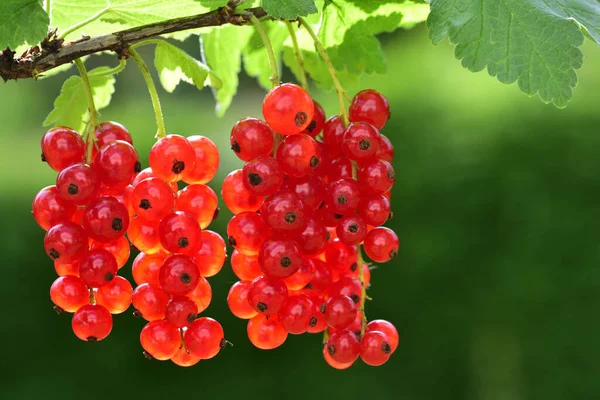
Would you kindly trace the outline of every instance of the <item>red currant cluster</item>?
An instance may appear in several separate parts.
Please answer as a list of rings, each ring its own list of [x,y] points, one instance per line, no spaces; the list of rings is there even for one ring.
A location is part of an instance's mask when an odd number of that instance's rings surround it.
[[[178,365],[188,366],[215,355],[224,343],[223,330],[216,320],[208,318],[196,319],[198,313],[205,310],[212,297],[211,289],[205,277],[213,276],[221,269],[225,259],[225,244],[218,234],[205,229],[217,214],[218,201],[215,193],[206,184],[215,176],[219,161],[218,151],[213,142],[202,136],[184,137],[172,134],[161,139],[153,146],[149,156],[150,168],[142,170],[130,133],[121,125],[113,122],[105,122],[96,127],[95,138],[90,140],[86,159],[86,145],[78,132],[62,127],[51,129],[42,137],[42,159],[59,172],[56,185],[42,189],[33,200],[33,214],[39,225],[47,231],[44,243],[47,254],[53,259],[59,277],[51,287],[51,298],[58,311],[74,312],[72,323],[73,330],[80,339],[90,341],[102,340],[111,332],[113,314],[123,313],[132,302],[138,315],[150,321],[142,330],[140,340],[146,354],[161,360],[170,359]],[[138,286],[135,291],[126,279],[117,275],[117,271],[129,260],[130,243],[142,252],[134,260],[132,274]],[[182,190],[178,190],[179,179],[189,184]]]
[[[231,287],[227,303],[235,316],[248,320],[247,331],[250,341],[259,349],[273,349],[283,344],[289,334],[326,332],[327,341],[324,347],[324,357],[331,366],[340,369],[349,368],[359,356],[369,365],[382,365],[398,345],[399,335],[391,323],[379,319],[366,325],[363,308],[370,277],[368,265],[362,261],[360,245],[374,262],[385,262],[396,256],[399,245],[398,237],[388,228],[380,227],[390,216],[389,192],[394,182],[394,172],[391,164],[393,149],[389,140],[379,132],[389,117],[388,101],[375,90],[366,90],[356,95],[350,108],[350,124],[346,127],[341,116],[335,116],[326,121],[322,107],[297,85],[283,84],[271,90],[263,101],[263,115],[266,122],[253,118],[242,119],[231,131],[231,147],[238,157],[246,162],[243,168],[230,173],[223,183],[222,196],[227,207],[235,214],[227,226],[228,241],[235,249],[230,260],[233,270],[240,280]]]

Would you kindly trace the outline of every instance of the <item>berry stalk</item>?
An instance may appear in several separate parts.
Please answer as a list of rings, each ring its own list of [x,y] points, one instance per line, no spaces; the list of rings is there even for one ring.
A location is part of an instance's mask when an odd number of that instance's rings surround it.
[[[75,25],[68,28],[57,38],[59,39],[63,39],[70,34],[93,22],[109,11],[110,11],[110,3],[107,2],[107,6],[93,15],[86,19],[80,22]],[[51,3],[49,0],[47,4]],[[49,11],[47,15],[50,15]]]
[[[95,106],[94,101],[93,94],[88,74],[82,59],[76,59],[75,64],[81,76],[88,102],[89,119],[86,125],[84,135],[87,145],[86,161],[91,164],[91,160],[94,146],[97,139],[96,137],[95,130],[99,123],[98,118],[98,112]]]
[[[155,115],[157,126],[157,132],[156,137],[160,139],[166,136],[166,130],[161,106],[157,90],[147,66],[139,54],[131,46],[129,49],[129,53],[138,65],[141,71],[149,91]]]
[[[362,318],[360,338],[361,340],[365,333],[367,323],[367,319],[365,309],[365,304],[367,297],[365,281],[363,266],[365,264],[362,253],[361,245],[360,244],[356,246],[357,260],[358,276],[361,286],[361,295],[359,307],[359,312],[361,312]]]
[[[121,59],[118,61],[120,61],[119,65],[104,72],[96,73],[92,73],[88,75],[92,76],[104,76],[115,75],[119,73],[125,68],[126,64],[126,60],[125,59]]]
[[[286,26],[289,32],[290,36],[293,46],[293,50],[297,61],[299,72],[299,78],[302,88],[308,91],[308,84],[303,60],[298,43],[297,39],[296,34],[292,25],[289,21],[285,21]]]
[[[299,17],[298,19],[299,23],[303,26],[312,38],[321,56],[325,62],[335,87],[338,97],[340,112],[340,116],[343,122],[346,127],[349,123],[348,115],[344,101],[345,96],[345,92],[342,87],[337,76],[335,69],[323,45],[312,28],[303,18]]]
[[[268,56],[270,67],[271,74],[270,79],[272,87],[276,87],[280,82],[276,60],[276,58],[269,38],[260,21],[252,14],[249,15],[249,20],[254,26],[260,36],[262,41],[265,46]]]

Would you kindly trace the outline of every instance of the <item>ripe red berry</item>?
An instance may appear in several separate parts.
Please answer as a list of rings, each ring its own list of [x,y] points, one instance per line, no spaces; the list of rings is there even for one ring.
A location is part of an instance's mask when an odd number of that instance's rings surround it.
[[[303,132],[314,138],[322,131],[325,124],[326,115],[321,105],[317,102],[313,100],[314,107],[314,111],[313,116],[311,121]]]
[[[260,247],[264,241],[268,239],[271,235],[271,230],[268,225],[264,222],[260,215],[254,212],[242,212],[232,217],[228,224],[227,228],[228,242],[238,251],[247,255],[257,255]]]
[[[329,297],[342,296],[346,296],[352,299],[355,304],[359,303],[361,298],[362,292],[361,284],[359,280],[347,276],[343,276],[337,281],[332,283],[329,288],[328,293]]]
[[[166,306],[169,300],[169,295],[159,286],[152,283],[144,283],[135,288],[132,294],[132,303],[138,314],[148,321],[160,320],[165,317]]]
[[[296,242],[289,240],[267,240],[261,245],[258,257],[259,266],[266,275],[276,278],[285,278],[290,276],[300,269],[302,262],[302,253]]]
[[[178,135],[169,135],[160,139],[155,143],[150,151],[149,158],[149,163],[154,174],[159,178],[168,182],[175,182],[181,179],[186,170],[194,170],[196,154],[192,145],[185,137]]]
[[[152,321],[145,325],[140,334],[140,342],[143,348],[149,355],[158,360],[167,360],[173,357],[179,349],[181,342],[179,330],[174,326],[164,320],[155,320],[157,321]]]
[[[231,256],[231,263],[232,269],[235,275],[241,280],[246,280],[251,281],[263,274],[258,264],[257,256],[246,255],[236,250],[234,250]]]
[[[162,250],[159,234],[159,222],[150,222],[146,221],[141,218],[133,218],[131,221],[127,231],[127,236],[132,245],[142,252],[149,254],[155,254]]]
[[[380,135],[380,147],[376,158],[392,163],[394,156],[394,149],[392,144],[390,140],[384,135]]]
[[[94,157],[97,152],[97,149],[101,149],[105,145],[115,141],[120,140],[124,141],[133,145],[132,136],[124,126],[116,122],[111,121],[107,121],[99,124],[96,128],[95,132],[97,141],[95,146],[93,150],[92,157]]]
[[[167,257],[167,254],[161,252],[154,254],[148,254],[140,252],[133,262],[132,271],[133,278],[137,285],[140,285],[144,283],[150,283],[159,285],[158,276],[158,272],[164,261]]]
[[[360,215],[367,224],[373,226],[379,226],[386,222],[390,216],[391,208],[390,201],[382,195],[367,195],[362,196],[359,206],[358,211]]]
[[[283,84],[271,89],[264,98],[262,108],[264,117],[267,124],[276,132],[286,135],[298,134],[308,127],[313,117],[314,111],[314,104],[309,94],[303,89],[297,85],[293,84]]]
[[[225,179],[222,185],[221,193],[223,200],[228,208],[232,213],[237,214],[246,211],[257,211],[260,207],[263,201],[263,197],[252,194],[246,187],[243,181],[243,174],[242,170],[234,170]]]
[[[297,178],[291,178],[285,179],[281,189],[288,190],[295,193],[302,201],[303,204],[309,209],[316,209],[320,206],[324,199],[326,190],[326,185],[320,177],[312,175],[306,175],[308,176]]]
[[[358,207],[360,200],[360,186],[355,180],[347,178],[345,179],[341,179],[330,184],[327,189],[325,200],[333,212],[342,215],[352,215]]]
[[[187,137],[195,152],[195,160],[193,168],[186,168],[184,172],[181,176],[183,181],[189,184],[205,184],[212,180],[216,174],[218,169],[220,158],[218,150],[213,141],[206,137],[198,135]]]
[[[117,140],[106,145],[99,150],[94,159],[93,168],[95,169],[102,184],[115,190],[122,189],[131,183],[135,173],[140,172],[141,166],[139,162],[137,153],[133,146],[125,141]]]
[[[297,295],[293,296],[290,296],[284,303],[278,313],[279,320],[287,331],[292,334],[301,334],[306,332],[311,327],[316,325],[318,321],[316,315],[317,310],[310,298],[304,295]]]
[[[174,204],[174,194],[169,184],[162,180],[157,178],[148,178],[137,184],[134,188],[131,199],[133,210],[139,217],[149,221],[158,221],[164,217],[172,211]]]
[[[304,291],[307,294],[311,296],[320,295],[324,294],[327,290],[330,284],[332,279],[330,267],[326,263],[321,260],[317,259],[310,259],[305,261],[313,264],[314,268],[314,275],[311,281],[305,286]]]
[[[342,142],[344,134],[346,129],[340,116],[336,115],[329,118],[326,122],[324,126],[323,133],[323,140],[329,154],[331,158],[336,158],[340,156],[342,151]]]
[[[129,259],[130,253],[130,245],[128,240],[123,236],[115,241],[107,243],[97,242],[96,241],[92,242],[90,249],[104,249],[110,252],[115,258],[119,269],[125,265]]]
[[[145,168],[136,175],[132,182],[132,186],[136,186],[142,181],[149,178],[158,178],[156,174],[153,172],[151,168]],[[171,182],[169,184],[173,192],[175,193],[179,190],[177,182]]]
[[[181,211],[177,211],[169,214],[162,219],[159,225],[159,235],[162,246],[168,251],[172,253],[180,253],[192,256],[199,248],[201,244],[201,229],[195,218],[191,215]]]
[[[72,222],[64,222],[53,226],[47,232],[44,241],[44,245],[46,252],[51,259],[62,264],[71,264],[82,259],[88,250],[88,239],[83,228],[79,225]]]
[[[280,322],[276,315],[267,316],[259,314],[248,321],[247,332],[249,339],[254,346],[263,350],[270,350],[281,346],[285,341],[287,339],[288,333],[284,326]]]
[[[283,279],[285,284],[289,291],[298,291],[304,288],[313,278],[315,274],[315,267],[313,263],[308,260],[304,260],[301,264],[300,269],[292,275],[288,277]]]
[[[366,123],[351,123],[345,131],[342,143],[342,150],[345,156],[353,160],[361,162],[375,158],[379,150],[380,134],[378,130],[371,125]]]
[[[190,292],[186,296],[193,300],[196,304],[198,308],[198,313],[202,313],[209,306],[212,299],[212,289],[207,279],[201,276],[195,288]]]
[[[399,247],[399,240],[396,234],[391,229],[384,227],[377,227],[369,232],[366,237],[363,244],[366,253],[373,261],[381,263],[386,262],[397,256]]]
[[[328,353],[334,361],[344,364],[353,363],[358,358],[360,351],[360,346],[359,341],[355,334],[349,331],[340,330],[331,335],[326,345]]]
[[[273,229],[279,231],[297,231],[302,228],[305,222],[306,216],[304,205],[297,195],[290,191],[286,191],[282,190],[275,193],[266,199],[260,209],[261,216],[266,223]]]
[[[192,323],[197,318],[198,312],[198,308],[195,301],[185,296],[174,296],[167,304],[165,314],[165,320],[175,327],[180,328],[185,327]]]
[[[389,162],[381,160],[375,160],[362,166],[361,167],[358,172],[358,180],[364,192],[375,194],[381,194],[390,190],[395,182],[395,173],[393,167]]]
[[[232,129],[230,138],[231,148],[238,157],[244,161],[249,161],[260,156],[268,156],[272,151],[274,143],[273,132],[267,124],[260,120],[253,118],[246,118],[237,122]]]
[[[327,171],[327,176],[330,182],[334,182],[341,179],[348,178],[352,178],[352,161],[346,157],[342,156],[332,161]]]
[[[388,339],[387,341],[391,348],[392,354],[396,349],[399,342],[399,335],[394,325],[389,322],[385,320],[373,320],[366,325],[366,331],[378,331],[384,333]]]
[[[375,90],[371,89],[366,89],[356,94],[352,100],[349,109],[349,119],[353,122],[365,122],[373,125],[378,129],[382,129],[385,125],[390,115],[389,105],[387,100],[382,94]]]
[[[97,303],[107,308],[111,314],[119,314],[125,312],[129,307],[131,303],[133,289],[131,283],[126,279],[120,276],[115,276],[115,278],[109,283],[99,288],[96,294],[96,299]]]
[[[37,223],[42,229],[47,230],[58,223],[70,221],[76,211],[75,205],[63,199],[59,194],[56,186],[47,186],[38,192],[33,200],[32,207],[33,215]]]
[[[339,295],[329,298],[326,304],[326,309],[324,314],[327,325],[338,330],[344,329],[350,326],[355,321],[357,313],[357,307],[355,302],[350,297],[343,295]]]
[[[248,296],[248,300],[250,304],[256,311],[265,315],[271,315],[277,313],[288,296],[288,291],[284,282],[279,279],[266,276],[260,276],[252,281],[249,288]]]
[[[72,322],[72,327],[73,331],[78,338],[85,341],[92,342],[101,341],[109,335],[112,329],[113,324],[111,314],[104,306],[96,304],[87,304],[82,307],[73,315]]]
[[[388,361],[392,352],[387,336],[383,333],[378,331],[370,331],[365,333],[360,342],[360,358],[367,364],[373,366],[379,366]]]
[[[82,281],[88,286],[98,288],[112,281],[117,273],[118,267],[115,257],[108,251],[104,249],[95,249],[88,252],[81,260],[79,264],[79,275]]]
[[[343,242],[338,239],[336,239],[325,244],[325,259],[332,269],[344,272],[350,269],[357,261],[356,248]]]
[[[87,287],[78,277],[66,275],[68,276],[61,276],[54,281],[50,289],[50,296],[53,303],[62,310],[73,313],[83,306],[89,303],[89,292]]]
[[[197,364],[201,360],[200,358],[188,353],[186,349],[182,345],[175,355],[171,357],[171,361],[175,364],[182,367],[189,367]]]
[[[201,229],[207,228],[216,216],[218,213],[218,199],[216,194],[210,187],[200,184],[194,184],[186,187],[178,192],[175,202],[175,211],[182,211],[194,216],[198,222]]]
[[[60,171],[73,164],[83,162],[86,150],[84,141],[76,131],[66,127],[56,127],[47,131],[41,139],[42,161],[46,161],[51,168],[57,171]]]
[[[224,337],[223,329],[217,321],[211,318],[204,317],[196,320],[189,326],[184,335],[184,344],[190,353],[202,359],[209,359],[214,357],[227,343]]]
[[[54,262],[54,267],[56,272],[58,276],[67,276],[69,275],[78,277],[78,272],[79,262],[76,262],[72,264],[62,264],[58,262]]]
[[[336,232],[339,239],[342,242],[349,245],[355,245],[361,243],[367,235],[367,225],[364,221],[362,217],[358,216],[346,216],[340,220],[336,228]]]
[[[249,281],[238,281],[230,289],[227,298],[228,305],[232,313],[237,317],[241,319],[249,319],[258,314],[250,305],[248,299],[248,293],[251,282]]]
[[[206,230],[201,232],[200,238],[201,242],[200,247],[193,257],[199,269],[200,274],[205,277],[211,277],[217,274],[222,268],[226,258],[226,249],[224,240],[220,235],[212,231]]]
[[[79,163],[70,166],[61,171],[58,176],[56,182],[56,186],[59,193],[63,199],[70,201],[77,205],[85,205],[96,196],[100,188],[100,182],[95,172],[89,164]]]
[[[104,196],[95,199],[87,206],[82,220],[82,224],[88,236],[94,240],[105,243],[117,240],[125,234],[129,226],[129,214],[125,205],[112,196]]]
[[[159,281],[162,288],[168,293],[172,295],[184,295],[192,291],[198,283],[200,276],[198,268],[193,259],[184,255],[177,254],[171,256],[165,260],[159,271]]]
[[[324,358],[328,365],[329,365],[335,369],[339,370],[343,370],[348,368],[352,366],[354,362],[355,361],[348,363],[340,363],[332,359],[332,358],[328,351],[328,347],[326,343],[323,347],[323,354]]]
[[[279,164],[274,158],[267,156],[260,156],[246,163],[242,169],[243,175],[243,181],[246,189],[255,195],[260,196],[267,196],[276,192],[280,187],[284,179],[284,174]]]
[[[322,250],[328,238],[328,234],[326,226],[320,221],[312,217],[308,217],[302,230],[299,232],[293,235],[293,238],[299,246],[302,252],[307,255],[315,254]]]
[[[290,177],[301,177],[315,172],[320,162],[320,154],[318,146],[315,140],[306,134],[297,134],[286,137],[280,144],[277,150],[276,157],[279,164],[283,172]]]

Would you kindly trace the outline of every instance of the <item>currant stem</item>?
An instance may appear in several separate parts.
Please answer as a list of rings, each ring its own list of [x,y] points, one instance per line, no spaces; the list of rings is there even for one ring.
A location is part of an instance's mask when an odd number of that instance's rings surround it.
[[[94,289],[90,287],[89,290],[89,300],[90,304],[96,304],[96,300],[94,292]]]
[[[308,92],[308,83],[304,66],[303,58],[302,57],[298,43],[295,31],[292,25],[289,21],[285,21],[288,30],[292,41],[293,47],[294,52],[298,66],[299,72],[299,79],[302,87]]]
[[[111,7],[109,1],[106,7],[84,20],[71,27],[67,28],[57,39],[63,39],[70,34],[75,31],[93,22],[109,11]],[[50,1],[47,2],[50,3]]]
[[[138,65],[141,71],[149,91],[152,102],[156,120],[157,126],[157,132],[156,137],[160,139],[166,136],[166,130],[161,106],[157,90],[149,71],[147,66],[139,54],[135,50],[130,47],[129,49],[129,53]]]
[[[83,62],[81,59],[76,59],[75,64],[80,74],[86,94],[88,103],[89,120],[86,125],[85,130],[83,135],[88,147],[87,150],[86,161],[91,164],[91,156],[97,139],[96,138],[95,129],[99,123],[98,118],[98,113],[94,103],[93,93],[87,71]]]
[[[280,77],[279,79],[277,64],[275,55],[269,38],[260,21],[252,14],[249,15],[249,20],[254,26],[260,36],[267,51],[270,67],[271,74],[270,79],[273,88],[280,84]]]
[[[349,123],[348,115],[344,101],[346,95],[340,83],[332,63],[323,45],[312,28],[303,18],[299,17],[298,19],[299,23],[303,26],[312,38],[321,56],[325,62],[335,87],[337,93],[340,110],[340,116],[342,121],[346,127]]]
[[[51,0],[45,0],[45,10],[49,18],[49,26],[51,26],[51,20],[50,22],[51,16],[51,11],[52,7],[51,4]]]
[[[89,76],[105,76],[118,74],[120,72],[125,68],[126,64],[126,60],[124,59],[120,59],[120,64],[115,67],[106,71],[102,72],[90,73]]]
[[[363,267],[365,263],[362,254],[361,244],[356,246],[357,260],[357,267],[359,270],[358,277],[361,284],[361,297],[359,307],[362,317],[361,329],[360,340],[364,335],[367,323],[367,319],[365,309],[365,303],[368,297],[366,293],[366,288]]]

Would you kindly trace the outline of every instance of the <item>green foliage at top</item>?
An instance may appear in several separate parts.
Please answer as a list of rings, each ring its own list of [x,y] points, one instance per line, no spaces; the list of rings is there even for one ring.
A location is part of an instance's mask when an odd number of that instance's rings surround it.
[[[522,91],[531,95],[538,93],[543,102],[551,102],[560,107],[565,107],[572,96],[572,90],[577,82],[576,69],[582,67],[583,55],[578,48],[584,41],[583,28],[598,42],[600,38],[600,3],[596,0],[534,0],[530,1],[510,0],[484,0],[475,2],[470,0],[432,0],[428,24],[432,41],[437,44],[446,36],[456,45],[455,56],[462,60],[463,66],[473,71],[479,71],[487,67],[489,74],[496,77],[503,83],[517,82]]]
[[[0,49],[7,47],[15,48],[23,43],[36,44],[40,42],[47,33],[49,20],[48,16],[43,8],[41,0],[2,0],[0,7]]]
[[[318,11],[314,0],[296,0],[292,1],[286,0],[262,0],[262,5],[267,13],[275,18],[282,19],[293,20],[300,16],[306,16],[317,12]]]

